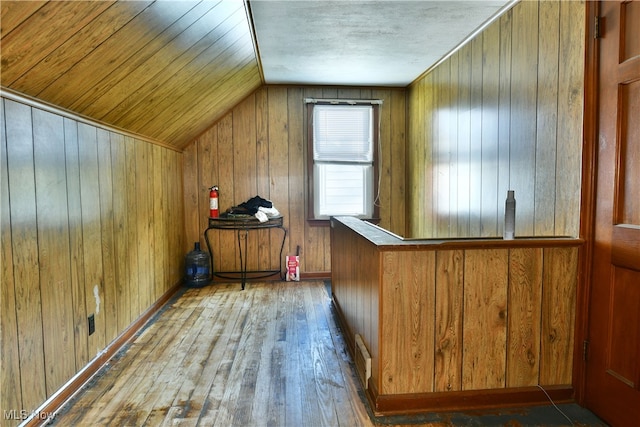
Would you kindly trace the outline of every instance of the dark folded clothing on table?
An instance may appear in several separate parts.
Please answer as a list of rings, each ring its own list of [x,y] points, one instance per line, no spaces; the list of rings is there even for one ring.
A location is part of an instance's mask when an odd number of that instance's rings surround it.
[[[259,196],[256,196],[242,203],[227,210],[227,215],[248,215],[253,216],[258,212],[260,207],[267,208],[272,208],[273,206],[272,202],[263,198]]]

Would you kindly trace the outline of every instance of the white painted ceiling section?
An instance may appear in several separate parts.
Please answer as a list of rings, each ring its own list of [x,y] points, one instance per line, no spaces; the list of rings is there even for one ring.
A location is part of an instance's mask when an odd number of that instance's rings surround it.
[[[265,83],[271,84],[347,85],[362,86],[406,86],[486,25],[514,5],[512,0],[439,1],[423,0],[404,1],[394,0],[351,1],[299,0],[250,0],[249,6]]]

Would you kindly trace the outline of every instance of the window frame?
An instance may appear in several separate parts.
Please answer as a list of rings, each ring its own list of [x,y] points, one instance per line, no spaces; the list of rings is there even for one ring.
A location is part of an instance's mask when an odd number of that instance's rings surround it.
[[[307,115],[306,113],[307,135],[306,153],[307,165],[306,171],[307,189],[306,193],[307,201],[307,207],[306,211],[307,221],[311,226],[329,226],[331,219],[319,218],[315,218],[314,167],[314,130],[313,126],[314,108],[317,105],[369,105],[372,107],[373,149],[373,160],[372,164],[373,170],[373,214],[371,218],[361,218],[364,220],[375,223],[380,221],[379,207],[378,198],[379,198],[380,156],[379,150],[380,142],[379,128],[380,124],[380,107],[382,102],[379,100],[348,100],[342,99],[338,100],[326,99],[305,99]]]

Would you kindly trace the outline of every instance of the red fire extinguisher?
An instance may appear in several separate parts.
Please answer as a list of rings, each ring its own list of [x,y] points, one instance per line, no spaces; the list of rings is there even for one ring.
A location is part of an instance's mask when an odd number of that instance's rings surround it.
[[[217,186],[212,186],[210,189],[210,217],[213,218],[218,218],[219,216],[219,210],[218,199],[219,195]]]

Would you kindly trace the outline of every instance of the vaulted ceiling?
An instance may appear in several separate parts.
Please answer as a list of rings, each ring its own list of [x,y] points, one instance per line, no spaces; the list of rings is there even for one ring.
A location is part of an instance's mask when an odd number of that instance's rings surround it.
[[[354,85],[365,86],[406,86],[490,19],[509,7],[510,1],[406,1],[381,0],[365,1],[273,1],[261,0],[143,1],[2,1],[0,25],[0,82],[2,87],[110,125],[182,148],[249,94],[264,84]]]

